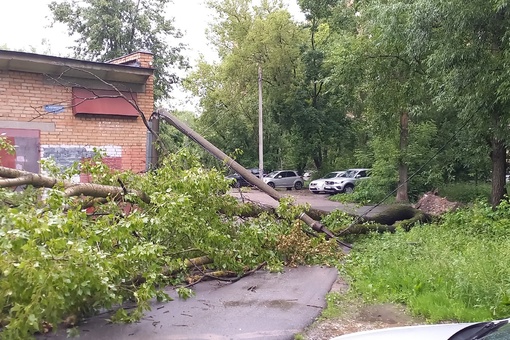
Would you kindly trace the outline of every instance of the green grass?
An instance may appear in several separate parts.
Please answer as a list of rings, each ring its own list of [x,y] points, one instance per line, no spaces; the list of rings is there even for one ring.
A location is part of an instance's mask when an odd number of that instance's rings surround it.
[[[430,322],[447,321],[461,321],[466,322],[508,317],[510,313],[510,267],[506,262],[510,255],[510,206],[504,202],[499,209],[495,211],[485,204],[477,204],[474,208],[449,214],[441,223],[415,227],[409,232],[399,231],[394,234],[375,234],[358,242],[346,262],[346,270],[351,280],[351,287],[368,301],[377,302],[394,302],[406,304],[414,314],[425,316]]]

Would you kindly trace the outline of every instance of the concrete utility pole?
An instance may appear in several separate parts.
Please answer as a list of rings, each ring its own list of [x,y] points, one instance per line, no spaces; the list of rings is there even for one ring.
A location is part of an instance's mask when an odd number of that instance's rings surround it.
[[[258,78],[259,112],[259,178],[262,179],[264,174],[263,157],[263,121],[262,98],[262,68],[259,64],[258,69]]]
[[[180,121],[174,116],[164,110],[158,110],[159,116],[178,130],[188,137],[225,164],[227,166],[235,171],[243,177],[249,182],[279,202],[284,196],[280,194],[274,189],[255,176],[249,171],[197,133]],[[319,222],[314,220],[304,212],[299,215],[299,219],[303,221],[314,230],[325,233],[328,237],[333,238],[340,244],[342,243],[336,238],[334,234]]]

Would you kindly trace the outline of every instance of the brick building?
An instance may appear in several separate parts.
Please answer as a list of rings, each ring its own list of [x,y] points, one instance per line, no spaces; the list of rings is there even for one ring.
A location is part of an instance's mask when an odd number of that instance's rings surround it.
[[[52,157],[59,165],[64,167],[91,157],[95,149],[102,150],[106,155],[105,162],[114,168],[138,172],[146,169],[147,141],[147,130],[138,112],[131,103],[136,104],[148,119],[153,111],[153,81],[152,54],[147,52],[138,52],[103,63],[27,53],[0,50],[0,133],[16,146],[16,155],[0,154],[0,163],[5,166],[36,172],[40,171],[39,160]]]

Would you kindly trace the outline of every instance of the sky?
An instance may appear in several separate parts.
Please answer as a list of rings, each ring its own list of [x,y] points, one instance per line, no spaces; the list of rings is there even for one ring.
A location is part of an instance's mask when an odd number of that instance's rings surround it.
[[[8,49],[21,50],[44,54],[49,54],[57,56],[69,56],[70,52],[66,47],[73,45],[73,40],[67,34],[65,26],[61,24],[56,24],[50,28],[51,17],[48,5],[52,0],[3,0],[0,16],[0,48],[5,45]],[[204,55],[207,61],[213,62],[216,58],[216,54],[208,43],[205,32],[211,17],[210,11],[204,4],[204,0],[173,0],[173,4],[169,5],[169,16],[175,19],[175,26],[184,33],[184,42],[189,45],[185,55],[190,59],[190,63],[193,67],[200,54]],[[180,89],[172,106],[180,105],[185,106],[189,110],[194,110],[194,103],[187,103],[187,95]],[[300,11],[296,0],[284,0],[291,14],[298,20],[302,20],[303,16]]]

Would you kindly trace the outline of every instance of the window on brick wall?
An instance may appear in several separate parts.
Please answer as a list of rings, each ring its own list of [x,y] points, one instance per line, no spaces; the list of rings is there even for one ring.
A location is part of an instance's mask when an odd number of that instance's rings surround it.
[[[125,99],[120,96],[118,92],[110,90],[89,90],[81,88],[73,88],[73,94],[72,98],[73,112],[75,114],[110,115],[114,115],[130,117],[136,117],[139,115],[136,109]],[[137,93],[124,92],[120,93],[130,100],[137,101]]]

